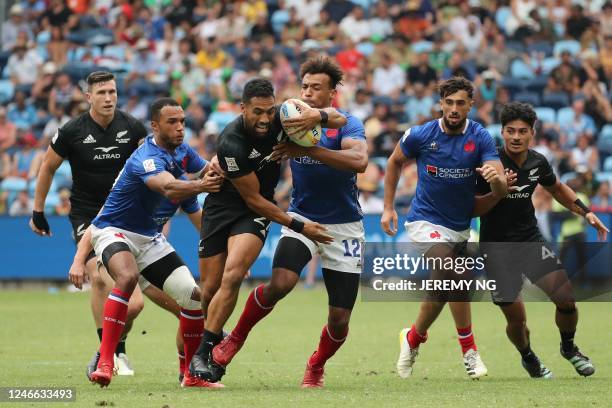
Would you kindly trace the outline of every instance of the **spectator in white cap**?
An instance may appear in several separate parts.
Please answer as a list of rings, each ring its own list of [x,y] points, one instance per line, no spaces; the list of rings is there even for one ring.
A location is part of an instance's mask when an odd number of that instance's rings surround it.
[[[9,11],[9,20],[4,22],[2,25],[2,51],[11,51],[16,44],[19,32],[25,32],[28,36],[28,40],[32,40],[33,36],[32,32],[23,15],[23,8],[19,3],[12,5]]]

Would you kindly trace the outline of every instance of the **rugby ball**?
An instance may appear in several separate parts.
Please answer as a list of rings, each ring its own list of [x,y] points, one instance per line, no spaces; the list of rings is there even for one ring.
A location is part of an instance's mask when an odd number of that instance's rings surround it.
[[[290,127],[286,127],[284,123],[286,119],[295,118],[300,116],[302,111],[300,104],[305,103],[295,99],[288,99],[281,105],[280,112],[281,123],[290,140],[301,146],[308,147],[316,145],[320,140],[322,133],[322,129],[319,123],[311,129],[300,133],[292,133],[292,129]]]

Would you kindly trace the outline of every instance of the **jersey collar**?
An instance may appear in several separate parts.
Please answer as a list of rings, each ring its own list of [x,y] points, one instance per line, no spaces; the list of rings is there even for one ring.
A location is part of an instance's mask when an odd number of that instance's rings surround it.
[[[438,123],[440,130],[444,133],[446,133],[443,127],[442,122],[443,119],[441,117],[439,120],[438,118]],[[464,129],[462,130],[462,134],[465,134],[469,126],[470,122],[470,120],[466,118],[466,123]]]

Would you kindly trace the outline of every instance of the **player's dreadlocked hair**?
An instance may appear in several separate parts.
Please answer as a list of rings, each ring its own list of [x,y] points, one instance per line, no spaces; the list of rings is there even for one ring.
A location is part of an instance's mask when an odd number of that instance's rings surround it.
[[[86,81],[88,85],[88,89],[91,90],[92,86],[95,84],[108,81],[115,80],[115,76],[111,73],[107,71],[95,71],[88,75]]]
[[[256,78],[247,82],[243,90],[242,97],[242,102],[245,103],[249,102],[252,98],[257,97],[267,98],[268,97],[274,97],[274,88],[272,84],[269,80],[262,78]]]
[[[300,72],[300,78],[303,79],[306,74],[326,74],[330,80],[330,85],[332,89],[335,89],[337,85],[341,85],[344,76],[343,72],[337,63],[331,58],[322,56],[308,60],[301,65]]]
[[[532,129],[536,121],[537,117],[536,113],[530,104],[518,102],[512,102],[505,105],[502,110],[500,114],[500,120],[503,128],[506,124],[516,120],[520,120],[526,122]]]
[[[172,98],[166,97],[155,100],[151,106],[151,120],[157,122],[159,121],[162,109],[166,106],[181,106],[177,101]]]
[[[470,81],[463,77],[453,77],[441,82],[440,82],[438,86],[440,97],[444,98],[457,92],[463,90],[467,92],[469,98],[472,99],[473,97],[474,89],[473,85]]]

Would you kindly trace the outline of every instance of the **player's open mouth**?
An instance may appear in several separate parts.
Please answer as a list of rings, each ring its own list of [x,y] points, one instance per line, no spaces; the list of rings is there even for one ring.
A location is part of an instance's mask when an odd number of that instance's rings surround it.
[[[268,131],[269,127],[270,126],[264,125],[256,125],[255,127],[255,131],[259,133],[266,133]]]

